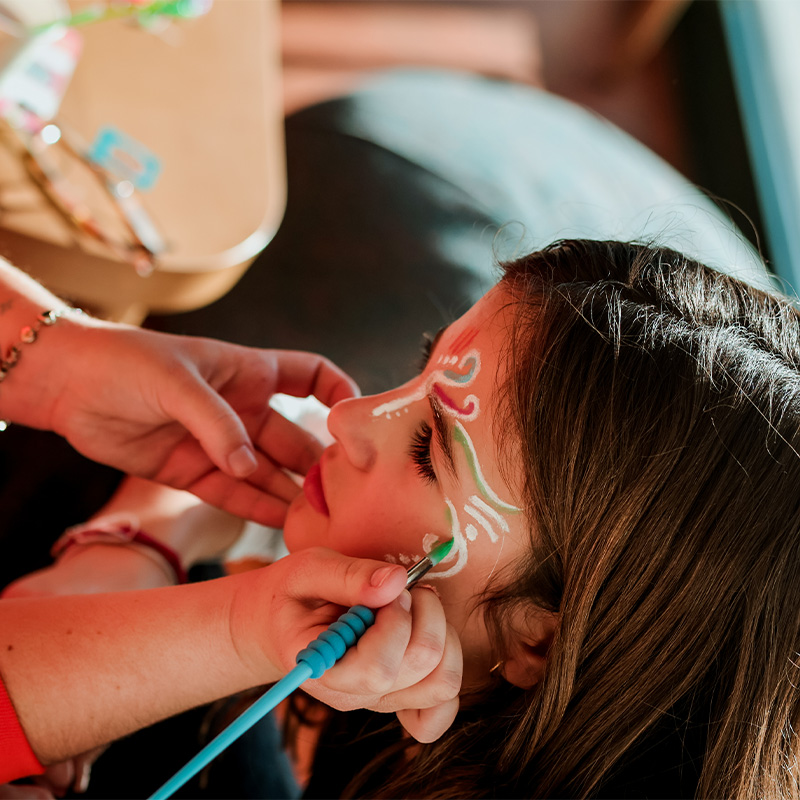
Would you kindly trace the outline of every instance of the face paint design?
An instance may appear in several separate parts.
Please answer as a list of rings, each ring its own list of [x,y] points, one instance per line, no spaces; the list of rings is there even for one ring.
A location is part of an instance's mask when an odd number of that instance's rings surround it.
[[[509,526],[502,513],[518,513],[522,510],[500,499],[484,478],[472,441],[462,424],[457,419],[454,430],[454,439],[461,445],[472,476],[476,486],[483,497],[474,494],[469,497],[463,508],[464,514],[472,520],[465,525],[462,533],[460,521],[455,507],[449,498],[445,497],[454,545],[449,555],[443,563],[456,559],[456,563],[449,567],[446,571],[431,573],[430,578],[445,578],[456,574],[466,566],[468,557],[467,542],[475,540],[480,533],[474,522],[488,535],[492,543],[502,542],[502,535],[509,532]]]
[[[372,410],[373,417],[384,417],[389,420],[394,416],[398,417],[403,413],[407,413],[409,406],[426,398],[433,391],[447,409],[458,413],[459,417],[467,421],[475,419],[479,413],[479,400],[473,395],[468,395],[465,399],[463,407],[459,407],[445,392],[441,385],[463,388],[470,385],[480,371],[480,353],[474,349],[459,360],[458,355],[441,355],[437,361],[437,368],[430,372],[426,380],[411,393],[380,405]]]
[[[520,509],[500,499],[488,484],[483,475],[474,446],[466,430],[460,422],[456,420],[454,428],[454,440],[462,445],[473,480],[481,493],[489,503],[500,511],[511,513],[518,513]]]
[[[467,395],[461,403],[453,399],[444,387],[465,388],[472,384],[480,372],[481,365],[480,352],[474,349],[459,358],[459,351],[468,347],[478,334],[478,330],[470,329],[461,333],[451,346],[451,350],[437,359],[435,369],[431,371],[426,380],[411,393],[378,406],[372,410],[372,416],[389,419],[407,412],[412,403],[423,401],[433,392],[447,414],[455,418],[453,438],[462,447],[469,470],[479,494],[472,494],[462,508],[465,521],[463,528],[456,508],[448,496],[444,498],[447,508],[446,514],[454,545],[444,563],[456,560],[447,570],[431,574],[430,578],[443,578],[457,574],[468,562],[467,542],[475,541],[482,532],[489,536],[491,543],[497,543],[510,529],[501,513],[518,513],[520,509],[502,500],[487,483],[479,463],[474,445],[462,423],[476,419],[480,412],[480,400],[473,394]],[[440,540],[435,534],[427,533],[423,539],[424,553],[430,552]],[[400,562],[406,565],[418,560],[418,556],[400,556]]]
[[[432,391],[441,402],[444,407],[449,413],[462,419],[470,421],[475,419],[478,415],[479,407],[477,399],[472,394],[468,397],[465,407],[459,407],[455,402],[444,390],[439,383],[434,383],[432,387]]]

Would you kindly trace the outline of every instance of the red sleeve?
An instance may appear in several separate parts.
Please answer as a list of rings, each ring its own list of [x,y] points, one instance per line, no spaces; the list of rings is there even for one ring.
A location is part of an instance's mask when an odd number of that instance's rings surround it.
[[[0,784],[31,775],[44,773],[44,768],[33,752],[18,719],[15,711],[1,679],[0,680]]]

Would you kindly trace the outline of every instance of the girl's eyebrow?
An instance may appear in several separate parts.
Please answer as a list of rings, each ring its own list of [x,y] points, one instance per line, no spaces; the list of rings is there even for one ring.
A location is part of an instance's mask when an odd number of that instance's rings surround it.
[[[448,472],[456,483],[460,483],[454,455],[452,428],[447,425],[444,409],[440,400],[432,390],[427,396],[432,410],[433,427],[437,444],[445,458],[445,462]]]

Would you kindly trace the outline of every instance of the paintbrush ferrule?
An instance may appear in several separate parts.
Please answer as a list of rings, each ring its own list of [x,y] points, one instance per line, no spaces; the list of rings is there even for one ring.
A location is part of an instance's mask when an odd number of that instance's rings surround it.
[[[406,589],[412,588],[434,565],[430,558],[426,556],[408,569],[407,574]]]
[[[407,571],[406,589],[410,589],[449,553],[453,544],[453,540],[451,540],[437,546],[427,555],[410,567]]]

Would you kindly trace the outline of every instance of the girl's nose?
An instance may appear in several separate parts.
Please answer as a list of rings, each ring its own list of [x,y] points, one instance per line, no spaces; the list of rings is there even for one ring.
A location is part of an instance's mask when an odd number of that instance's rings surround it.
[[[377,453],[376,444],[372,437],[375,433],[371,417],[371,409],[374,404],[374,397],[348,399],[337,403],[332,407],[328,417],[328,428],[331,434],[340,444],[350,462],[358,469],[368,471],[374,463]]]

